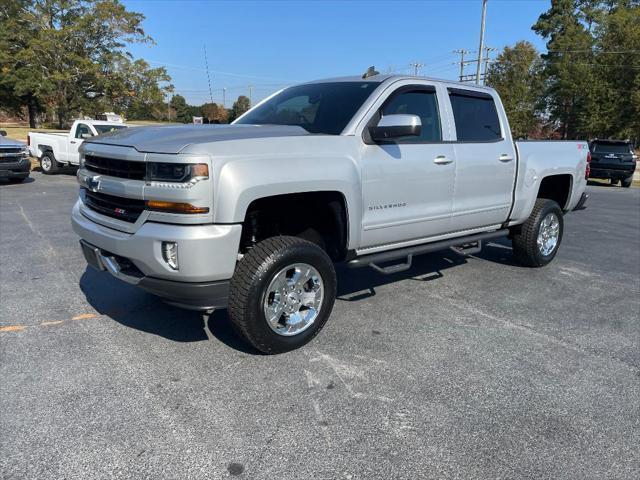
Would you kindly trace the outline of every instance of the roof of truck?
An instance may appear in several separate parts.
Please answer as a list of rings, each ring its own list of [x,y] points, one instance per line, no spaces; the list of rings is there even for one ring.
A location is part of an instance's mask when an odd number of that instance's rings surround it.
[[[468,83],[458,82],[453,80],[441,79],[429,77],[408,75],[386,74],[378,74],[364,78],[360,75],[337,77],[322,79],[306,82],[302,82],[302,84],[322,83],[333,82],[372,82],[381,83],[390,80],[418,80],[442,83],[467,87],[471,87],[484,90],[494,90],[490,87]]]

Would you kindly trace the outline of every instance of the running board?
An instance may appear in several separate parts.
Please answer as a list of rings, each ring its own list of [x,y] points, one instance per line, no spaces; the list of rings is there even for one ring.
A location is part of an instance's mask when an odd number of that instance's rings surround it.
[[[486,241],[507,236],[509,232],[508,228],[495,231],[487,232],[449,239],[376,253],[361,256],[347,262],[347,267],[352,268],[372,267],[377,271],[383,274],[392,274],[407,270],[411,267],[413,256],[424,254],[446,249],[451,248],[457,253],[465,255],[477,253],[481,250],[483,241]],[[405,257],[405,262],[387,267],[382,267],[377,264],[397,260]],[[471,243],[476,245],[469,246]]]

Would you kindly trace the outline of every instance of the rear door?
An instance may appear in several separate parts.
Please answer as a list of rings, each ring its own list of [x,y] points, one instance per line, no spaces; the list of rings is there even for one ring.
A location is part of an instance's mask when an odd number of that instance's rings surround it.
[[[448,88],[449,103],[453,116],[456,138],[454,145],[456,165],[455,192],[452,213],[452,228],[457,231],[496,225],[506,221],[511,207],[516,170],[516,153],[506,118],[501,107],[494,96],[486,91],[458,88]]]
[[[443,129],[441,120],[444,110],[433,85],[423,84],[407,84],[403,82],[387,94],[383,94],[374,107],[374,113],[368,118],[364,132],[361,161],[363,206],[364,210],[361,237],[361,247],[373,247],[435,236],[449,232],[455,171],[453,144],[444,141],[449,130]],[[392,114],[412,114],[421,117],[422,131],[419,137],[404,137],[376,144],[367,135],[368,127],[376,124],[381,117]]]

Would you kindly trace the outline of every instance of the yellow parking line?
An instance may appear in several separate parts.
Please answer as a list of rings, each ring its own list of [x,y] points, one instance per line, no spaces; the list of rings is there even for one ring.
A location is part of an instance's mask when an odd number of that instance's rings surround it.
[[[14,326],[10,326],[0,327],[0,332],[12,332],[21,331],[25,330],[26,326],[20,325],[12,325]]]
[[[81,314],[71,318],[73,319],[71,320],[82,320],[96,318],[98,315],[90,313],[85,313],[87,314]]]

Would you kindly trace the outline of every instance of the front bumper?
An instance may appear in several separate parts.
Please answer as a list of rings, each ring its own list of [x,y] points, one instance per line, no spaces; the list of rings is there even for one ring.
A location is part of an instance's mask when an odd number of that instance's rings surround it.
[[[28,157],[16,162],[0,162],[0,178],[4,179],[7,178],[25,178],[29,176],[31,167],[30,161]]]
[[[115,277],[160,296],[172,303],[196,309],[219,308],[225,305],[229,281],[235,269],[241,234],[241,225],[182,225],[147,222],[134,233],[123,232],[92,222],[80,212],[79,200],[72,210],[72,227],[98,259],[93,264],[87,256],[87,248],[82,247],[88,262],[100,270],[107,270]],[[162,241],[176,242],[178,246],[179,269],[175,271],[166,263],[162,255]]]
[[[194,282],[188,283],[159,279],[141,275],[139,271],[132,267],[128,259],[114,255],[84,241],[80,239],[80,244],[87,263],[92,267],[100,271],[107,271],[117,278],[130,284],[138,286],[148,292],[161,297],[167,302],[183,308],[198,310],[206,310],[226,307],[228,302],[229,286],[229,281],[201,282]]]

